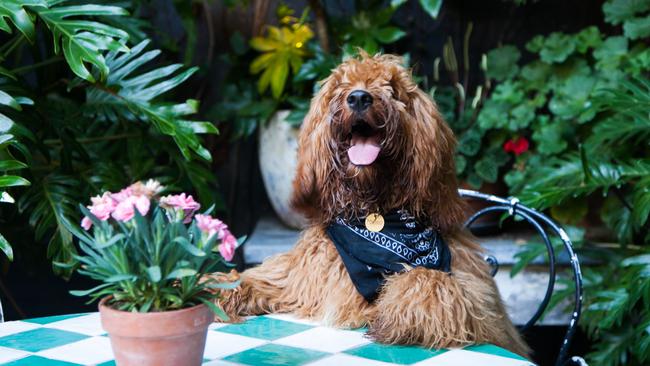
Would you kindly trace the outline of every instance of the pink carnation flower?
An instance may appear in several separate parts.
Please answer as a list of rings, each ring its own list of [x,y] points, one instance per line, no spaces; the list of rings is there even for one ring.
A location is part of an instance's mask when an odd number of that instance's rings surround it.
[[[92,205],[87,206],[91,213],[101,221],[106,221],[112,214],[116,207],[116,202],[112,198],[111,192],[106,192],[101,196],[96,196],[91,198]],[[85,230],[89,230],[92,225],[92,221],[87,217],[83,217],[81,224]]]
[[[128,187],[131,191],[133,195],[143,195],[151,198],[155,196],[165,188],[156,180],[150,179],[143,183],[143,182],[139,181]]]
[[[197,214],[195,218],[197,222],[197,227],[209,237],[209,238],[216,234],[218,235],[218,239],[223,239],[225,233],[223,232],[227,231],[227,225],[220,220],[213,218],[209,215]]]
[[[148,213],[150,206],[150,200],[145,196],[129,196],[122,201],[118,203],[115,209],[112,213],[113,218],[119,221],[125,222],[131,220],[135,214],[135,209],[137,209],[140,214],[144,216]]]
[[[85,215],[81,222],[81,226],[87,231],[91,228],[93,223],[92,222],[90,218],[86,216]]]
[[[128,198],[132,196],[133,196],[133,191],[130,185],[129,187],[122,189],[120,192],[111,194],[111,198],[117,202],[115,203],[119,203],[124,201]]]
[[[230,232],[227,227],[227,225],[220,220],[213,218],[209,215],[196,214],[195,218],[197,223],[197,227],[205,234],[206,234],[208,239],[215,235],[222,241],[218,248],[222,256],[228,261],[232,260],[237,244],[237,240]]]
[[[177,195],[170,195],[160,198],[160,206],[167,209],[177,212],[182,212],[183,216],[183,223],[187,223],[191,222],[193,214],[200,208],[200,204],[195,201],[191,195],[186,196],[185,192]]]
[[[226,230],[226,234],[223,239],[221,244],[219,246],[219,250],[221,254],[227,261],[231,261],[234,256],[235,250],[237,246],[237,240],[230,232]]]

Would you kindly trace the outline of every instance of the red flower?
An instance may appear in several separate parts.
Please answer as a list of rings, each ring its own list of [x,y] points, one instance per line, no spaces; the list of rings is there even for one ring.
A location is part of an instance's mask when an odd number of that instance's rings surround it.
[[[503,148],[505,152],[512,152],[517,156],[529,150],[529,141],[524,137],[517,137],[519,138],[509,140],[504,143]]]

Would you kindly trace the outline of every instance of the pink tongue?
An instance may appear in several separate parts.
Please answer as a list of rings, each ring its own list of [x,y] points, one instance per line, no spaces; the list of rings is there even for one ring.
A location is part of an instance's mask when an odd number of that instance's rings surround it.
[[[375,161],[380,151],[380,148],[377,136],[363,137],[364,136],[353,135],[351,142],[351,146],[347,151],[350,161],[355,165],[370,165]]]

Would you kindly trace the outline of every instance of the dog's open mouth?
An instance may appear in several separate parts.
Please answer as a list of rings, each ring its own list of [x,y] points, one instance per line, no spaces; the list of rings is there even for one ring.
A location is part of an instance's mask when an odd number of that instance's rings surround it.
[[[353,124],[350,136],[350,146],[347,152],[351,163],[358,166],[370,165],[376,160],[381,149],[379,131],[375,129],[363,120],[358,120]]]

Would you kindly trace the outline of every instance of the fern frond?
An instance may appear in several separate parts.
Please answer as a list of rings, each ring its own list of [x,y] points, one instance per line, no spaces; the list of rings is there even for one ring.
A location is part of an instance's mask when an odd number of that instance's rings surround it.
[[[52,236],[48,243],[47,254],[54,262],[67,263],[73,263],[73,257],[77,252],[72,241],[72,234],[68,231],[66,223],[78,222],[78,215],[76,211],[77,203],[86,201],[80,195],[79,181],[73,177],[61,174],[53,173],[41,179],[33,185],[23,194],[18,202],[20,212],[29,212],[29,224],[34,228],[36,240],[42,240],[47,234]],[[71,274],[72,268],[64,270],[57,266],[53,266],[54,271],[67,277]]]

